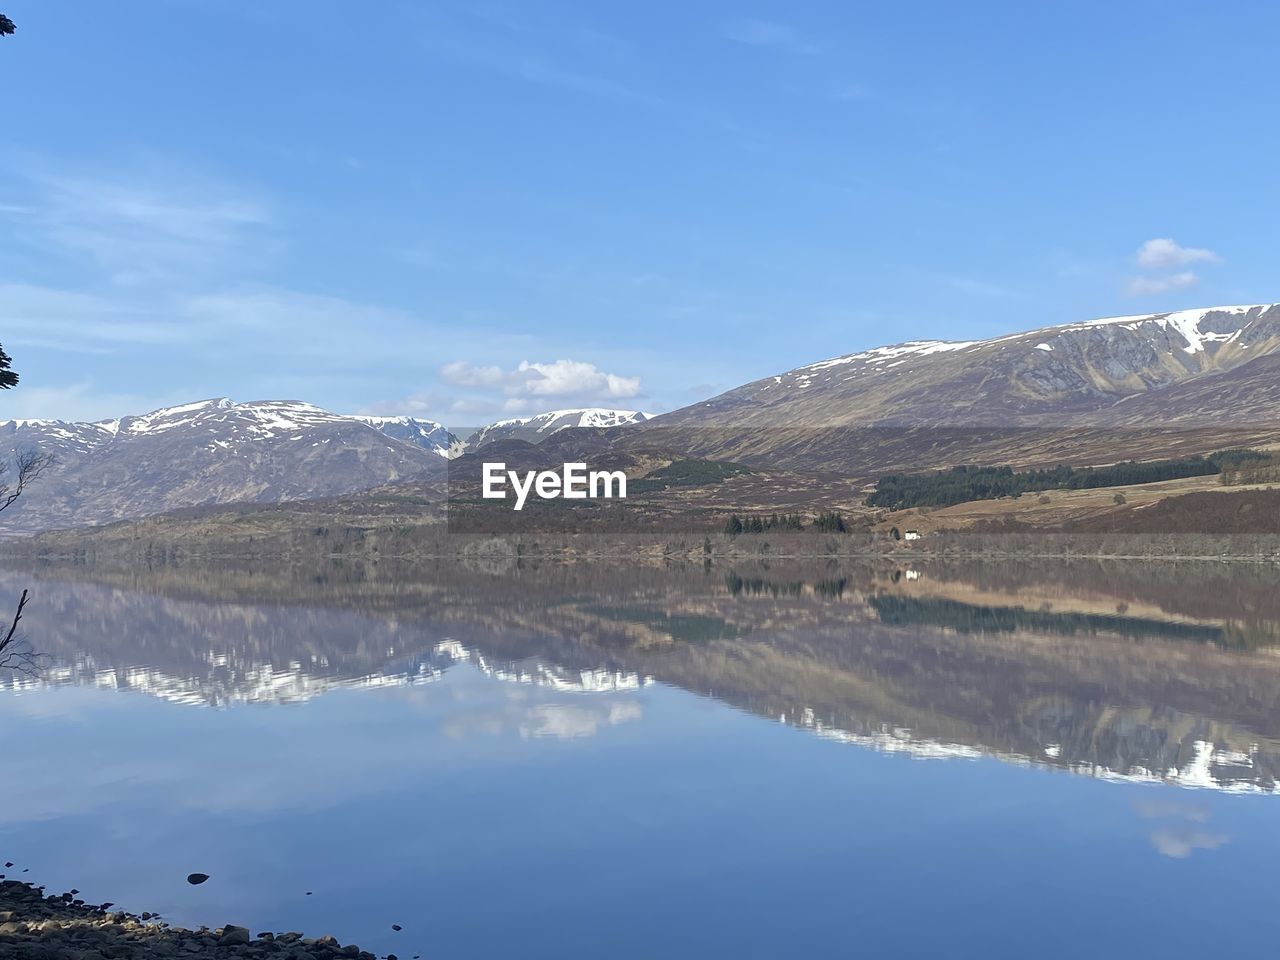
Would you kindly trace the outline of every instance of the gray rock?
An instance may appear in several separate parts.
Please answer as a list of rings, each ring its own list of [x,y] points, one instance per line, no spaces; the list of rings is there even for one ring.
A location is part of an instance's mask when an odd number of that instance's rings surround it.
[[[224,927],[222,932],[218,939],[219,944],[225,946],[250,943],[250,935],[248,929],[229,924]]]

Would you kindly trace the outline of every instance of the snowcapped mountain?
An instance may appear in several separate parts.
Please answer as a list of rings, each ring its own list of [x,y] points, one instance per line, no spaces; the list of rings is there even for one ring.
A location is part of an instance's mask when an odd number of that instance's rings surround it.
[[[1179,312],[1110,318],[1056,326],[979,341],[913,341],[824,360],[739,387],[717,397],[661,417],[657,423],[667,425],[714,417],[722,427],[731,424],[824,425],[875,424],[930,425],[1042,423],[1046,415],[1103,411],[1121,400],[1239,367],[1263,355],[1280,352],[1280,305],[1253,305],[1204,308]]]
[[[390,417],[382,416],[360,416],[350,417],[368,424],[383,434],[424,448],[445,457],[456,456],[462,451],[463,442],[438,422],[403,416]]]
[[[605,428],[623,426],[639,423],[652,419],[653,415],[644,412],[598,408],[577,408],[545,412],[535,416],[502,420],[481,428],[470,435],[465,442],[465,450],[474,451],[487,444],[499,440],[518,439],[536,443],[561,430],[575,428]]]
[[[965,429],[1122,429],[1240,427],[1276,424],[1280,410],[1280,305],[1242,305],[1090,320],[975,341],[914,341],[835,357],[762,379],[657,418],[640,432],[648,437],[667,428],[693,438],[692,448],[706,455],[729,454],[747,461],[767,459],[786,445],[807,465],[853,467],[855,458],[882,440],[885,431]],[[901,449],[904,467],[944,465],[933,450],[919,443]]]
[[[189,506],[242,502],[269,502],[344,494],[440,470],[459,441],[439,424],[425,419],[343,416],[306,403],[287,401],[234,402],[224,397],[165,408],[141,415],[89,423],[48,420],[0,420],[0,455],[34,447],[57,458],[55,466],[6,513],[0,530],[18,532],[92,524],[149,515]]]

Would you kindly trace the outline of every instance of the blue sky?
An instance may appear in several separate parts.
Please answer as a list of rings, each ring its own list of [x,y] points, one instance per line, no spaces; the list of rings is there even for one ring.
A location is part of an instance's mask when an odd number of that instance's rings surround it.
[[[133,0],[104,17],[100,3],[2,0],[19,33],[0,41],[0,88],[7,92],[0,150],[0,337],[25,382],[1,398],[0,416],[106,417],[209,396],[304,399],[339,411],[412,412],[457,426],[582,403],[662,411],[803,363],[905,338],[971,338],[1095,316],[1276,300],[1278,76],[1273,65],[1280,7],[1258,3],[772,3],[392,2]]]

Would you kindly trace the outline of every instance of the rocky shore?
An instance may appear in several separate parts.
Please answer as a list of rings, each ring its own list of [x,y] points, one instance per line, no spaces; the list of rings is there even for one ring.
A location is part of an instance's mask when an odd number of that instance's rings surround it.
[[[78,891],[46,896],[42,888],[12,879],[0,881],[0,958],[30,960],[101,960],[105,958],[177,958],[181,960],[200,960],[205,957],[270,957],[314,960],[378,960],[375,955],[352,945],[342,945],[330,935],[310,939],[297,932],[252,934],[248,929],[230,924],[220,928],[191,930],[173,927],[148,912],[137,915],[111,909],[113,904],[88,904],[76,896]]]

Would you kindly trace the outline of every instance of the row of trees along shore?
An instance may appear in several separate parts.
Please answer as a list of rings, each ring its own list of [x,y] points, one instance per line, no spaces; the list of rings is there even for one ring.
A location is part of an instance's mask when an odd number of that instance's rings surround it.
[[[883,476],[867,499],[867,505],[895,510],[918,506],[942,507],[964,502],[1020,496],[1024,494],[1054,489],[1089,489],[1132,485],[1201,476],[1222,475],[1222,482],[1252,482],[1246,479],[1228,481],[1228,477],[1248,476],[1250,471],[1277,468],[1277,462],[1270,453],[1255,450],[1231,449],[1200,456],[1139,462],[1131,461],[1100,467],[1074,467],[1062,465],[1051,468],[1017,471],[1007,466],[959,466],[943,471],[915,474],[897,473]]]

